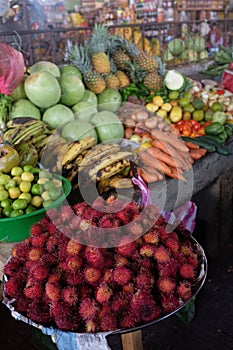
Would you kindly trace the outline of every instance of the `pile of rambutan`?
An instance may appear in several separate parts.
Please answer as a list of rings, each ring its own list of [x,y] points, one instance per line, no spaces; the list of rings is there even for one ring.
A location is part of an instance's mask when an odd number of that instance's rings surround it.
[[[188,232],[180,226],[172,232],[166,232],[166,220],[160,215],[152,225],[151,220],[158,212],[152,205],[148,207],[142,219],[140,207],[132,201],[123,207],[119,201],[108,203],[102,199],[92,207],[85,202],[70,206],[64,206],[60,209],[50,209],[43,218],[32,226],[30,237],[14,245],[10,259],[4,269],[6,280],[4,287],[4,294],[15,310],[37,323],[67,331],[82,332],[97,332],[131,328],[154,321],[176,310],[191,298],[199,287],[199,275],[201,266],[200,255]],[[96,240],[103,245],[89,245],[89,240],[94,233],[93,227],[103,228]],[[104,240],[109,241],[108,234],[117,245],[103,247]],[[114,211],[104,210],[111,205],[116,207]],[[134,225],[127,225],[134,220]],[[119,230],[124,226],[128,229]]]

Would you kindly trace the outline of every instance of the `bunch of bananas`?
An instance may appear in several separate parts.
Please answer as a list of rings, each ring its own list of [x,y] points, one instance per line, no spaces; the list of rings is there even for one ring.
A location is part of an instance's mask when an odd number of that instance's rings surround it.
[[[20,117],[9,120],[7,124],[7,128],[3,134],[3,138],[4,142],[7,142],[13,145],[18,145],[22,143],[26,143],[30,146],[31,145],[35,147],[38,153],[44,146],[47,142],[48,138],[51,134],[51,131],[48,125],[44,122],[40,120],[34,119],[30,117]]]
[[[106,180],[112,179],[115,175],[123,172],[130,165],[130,161],[133,157],[133,153],[128,151],[121,151],[119,144],[96,144],[96,140],[91,135],[81,140],[69,142],[57,135],[54,135],[43,151],[41,162],[45,168],[49,168],[54,172],[59,172],[71,182],[74,190],[78,187],[78,177],[80,173],[85,180],[86,185],[93,181],[98,183],[103,193],[103,186],[101,187],[101,184],[106,185]],[[117,186],[117,182],[111,184],[112,187]],[[128,181],[128,188],[129,186],[129,178]],[[121,182],[123,186],[122,177]]]

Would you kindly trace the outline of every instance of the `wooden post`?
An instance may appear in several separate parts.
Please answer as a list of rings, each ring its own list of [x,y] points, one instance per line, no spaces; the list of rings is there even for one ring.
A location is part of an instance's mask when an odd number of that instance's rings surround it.
[[[121,337],[123,350],[143,350],[142,337],[142,335],[141,330],[133,332],[124,334],[121,335]]]

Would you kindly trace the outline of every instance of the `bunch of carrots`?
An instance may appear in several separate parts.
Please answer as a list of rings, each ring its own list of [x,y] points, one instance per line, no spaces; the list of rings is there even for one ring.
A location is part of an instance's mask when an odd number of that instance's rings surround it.
[[[178,134],[174,132],[165,133],[165,132],[158,129],[155,129],[151,131],[152,142],[151,140],[151,146],[139,152],[138,155],[141,164],[138,168],[139,175],[148,183],[155,182],[163,179],[165,175],[178,180],[187,181],[183,173],[191,168],[194,161],[201,158],[206,154],[206,150],[199,147],[199,145],[195,145],[190,142],[184,142],[180,139]]]

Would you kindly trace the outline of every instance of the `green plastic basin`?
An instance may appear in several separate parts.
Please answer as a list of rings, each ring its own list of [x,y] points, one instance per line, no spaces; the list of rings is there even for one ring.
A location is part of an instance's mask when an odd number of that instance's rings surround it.
[[[63,193],[60,198],[55,201],[49,206],[45,208],[42,208],[33,212],[29,214],[24,214],[14,218],[0,218],[0,242],[19,242],[30,236],[30,230],[31,226],[45,216],[46,210],[56,207],[60,208],[63,202],[70,193],[72,188],[71,184],[65,177],[55,176],[62,181],[63,187]]]

